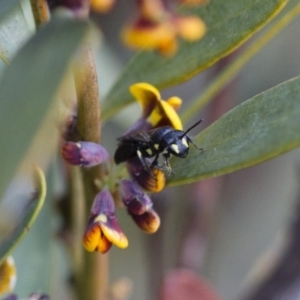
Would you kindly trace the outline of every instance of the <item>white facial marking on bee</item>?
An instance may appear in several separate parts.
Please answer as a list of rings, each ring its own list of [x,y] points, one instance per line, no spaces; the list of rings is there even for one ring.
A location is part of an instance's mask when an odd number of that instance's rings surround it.
[[[137,150],[137,154],[140,159],[142,156],[142,154],[140,150]]]
[[[146,148],[146,152],[150,155],[152,155],[152,151],[149,147],[147,150]]]
[[[179,149],[178,145],[174,144],[172,144],[171,147],[175,153],[179,153]]]
[[[182,144],[188,148],[189,146],[187,142],[187,140],[184,136],[184,138],[182,138]]]
[[[159,148],[159,144],[154,144],[154,147],[157,151]]]

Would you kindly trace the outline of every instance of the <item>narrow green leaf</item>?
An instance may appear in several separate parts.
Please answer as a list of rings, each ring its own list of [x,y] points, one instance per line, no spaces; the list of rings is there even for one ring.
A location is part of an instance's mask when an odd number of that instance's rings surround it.
[[[0,164],[2,174],[0,184],[0,190],[2,194],[13,175],[24,154],[28,148],[33,137],[45,115],[51,102],[55,96],[69,64],[71,58],[85,38],[89,31],[90,27],[89,22],[70,19],[65,17],[55,17],[46,25],[41,28],[37,33],[20,51],[12,62],[3,73],[0,79],[0,123],[1,149]]]
[[[36,219],[44,203],[46,195],[46,184],[45,177],[43,171],[39,168],[35,166],[34,172],[35,170],[36,193],[36,197],[30,201],[20,220],[20,222],[15,225],[9,236],[4,239],[0,241],[0,264],[8,256],[21,241],[29,231]]]
[[[207,178],[229,173],[238,170],[249,167],[275,157],[296,147],[300,146],[300,76],[268,90],[239,105],[200,133],[194,141],[199,145],[205,149],[201,152],[191,145],[190,154],[186,159],[173,159],[171,163],[174,173],[169,179],[169,185],[175,185],[184,184]]]
[[[175,56],[171,58],[166,58],[155,52],[143,52],[136,55],[129,63],[122,74],[109,93],[103,106],[103,117],[105,119],[119,111],[123,107],[127,105],[133,100],[128,91],[128,87],[132,84],[136,82],[142,81],[150,83],[161,89],[183,82],[211,65],[230,53],[249,38],[277,13],[282,9],[287,0],[242,0],[238,1],[234,0],[213,0],[205,7],[193,8],[189,11],[203,18],[207,26],[207,32],[205,36],[201,41],[193,43],[181,42],[179,49]]]
[[[19,5],[20,0],[1,0],[0,5],[0,20],[8,15],[11,11],[14,8]]]
[[[33,34],[33,30],[29,27],[21,6],[22,5],[18,4],[13,7],[0,22],[0,59],[2,59],[5,64],[9,63],[15,54],[29,38]]]

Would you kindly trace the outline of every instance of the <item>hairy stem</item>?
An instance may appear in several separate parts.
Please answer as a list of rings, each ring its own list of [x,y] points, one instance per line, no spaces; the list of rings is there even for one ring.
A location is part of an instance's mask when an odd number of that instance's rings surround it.
[[[100,125],[100,101],[96,69],[93,54],[91,48],[86,46],[83,50],[77,61],[75,72],[75,80],[78,102],[78,120],[77,127],[80,139],[86,141],[91,141],[99,143],[101,138]],[[106,298],[107,290],[108,260],[108,255],[102,255],[98,253],[89,253],[84,250],[84,259],[83,268],[80,275],[80,279],[78,283],[80,293],[77,299],[84,300],[102,300]],[[84,186],[85,200],[86,209],[85,223],[87,222],[88,214],[95,196],[101,188],[103,175],[101,165],[90,169],[82,169],[82,174]]]
[[[30,1],[34,18],[36,26],[37,27],[38,27],[43,24],[48,22],[50,18],[50,15],[47,2],[46,0],[32,0]]]

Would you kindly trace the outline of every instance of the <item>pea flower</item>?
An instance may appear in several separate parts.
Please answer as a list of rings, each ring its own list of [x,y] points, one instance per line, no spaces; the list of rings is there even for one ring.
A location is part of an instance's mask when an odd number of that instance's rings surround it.
[[[83,239],[83,244],[86,250],[91,252],[94,251],[98,251],[102,253],[106,253],[110,248],[114,244],[121,248],[126,248],[128,245],[128,241],[125,235],[121,229],[116,218],[115,213],[115,207],[113,197],[107,189],[104,189],[96,195],[94,202],[92,206],[88,223]]]
[[[177,35],[189,41],[195,41],[201,39],[204,35],[206,31],[205,23],[199,18],[195,16],[191,18],[177,15],[174,12],[167,9],[161,0],[153,0],[151,1],[145,0],[138,1],[139,15],[135,21],[127,24],[123,29],[121,36],[125,45],[134,49],[153,50],[157,50],[161,53],[169,56],[174,54],[178,48]],[[183,21],[186,26],[181,26]],[[187,26],[186,21],[190,24]]]
[[[130,180],[121,180],[119,189],[121,198],[128,212],[131,216],[137,225],[144,231],[148,233],[153,233],[157,231],[160,225],[160,219],[158,215],[153,208],[152,209],[153,204],[149,196],[143,192],[137,184]]]
[[[85,142],[81,141],[77,142],[65,141],[62,147],[61,153],[64,160],[70,164],[74,165],[78,165],[82,167],[92,167],[100,164],[109,159],[109,155],[105,148],[98,144],[93,142]]]
[[[168,100],[163,100],[158,90],[152,85],[148,83],[140,82],[142,83],[137,83],[130,86],[130,91],[131,93],[141,106],[142,112],[142,116],[125,134],[135,130],[147,130],[163,126],[170,126],[176,129],[182,130],[183,126],[181,121],[176,111],[180,108],[182,101],[179,97],[174,96],[167,99]]]

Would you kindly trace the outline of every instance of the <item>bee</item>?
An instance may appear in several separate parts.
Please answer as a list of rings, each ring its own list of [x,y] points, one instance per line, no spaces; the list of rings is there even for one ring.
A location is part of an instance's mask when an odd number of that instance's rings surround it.
[[[162,168],[159,164],[159,157],[161,154],[163,158],[168,171],[171,171],[169,160],[170,156],[173,155],[180,158],[185,158],[189,152],[189,144],[191,143],[199,150],[203,150],[203,148],[199,148],[187,134],[191,130],[202,122],[201,119],[185,131],[175,129],[169,126],[165,126],[147,131],[136,130],[130,133],[117,139],[119,143],[114,155],[115,164],[119,164],[137,156],[145,169],[150,174],[152,174],[150,167],[155,167]],[[149,165],[146,160],[148,158],[154,158],[149,167]]]

